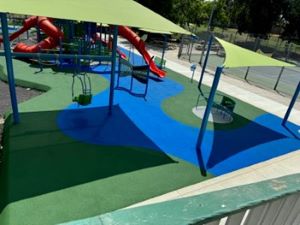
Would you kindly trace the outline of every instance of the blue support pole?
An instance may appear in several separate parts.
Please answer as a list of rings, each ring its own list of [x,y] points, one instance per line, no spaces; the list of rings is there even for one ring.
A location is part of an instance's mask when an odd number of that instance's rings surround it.
[[[296,103],[297,97],[299,96],[300,88],[300,82],[299,82],[294,94],[290,104],[286,113],[282,122],[283,127],[286,123],[288,119],[293,108],[295,103]]]
[[[5,53],[7,72],[7,74],[9,87],[11,102],[13,114],[14,123],[17,124],[19,123],[20,119],[19,120],[19,115],[17,101],[15,85],[12,57],[10,46],[9,35],[8,30],[7,17],[6,13],[0,13],[1,19],[2,30],[3,38],[3,42]]]
[[[146,85],[145,91],[144,94],[144,98],[146,98],[148,91],[149,83],[150,71],[150,67],[148,64],[147,70]]]
[[[99,55],[102,55],[101,46],[102,48],[102,32],[103,34],[102,26],[102,22],[100,25],[100,30],[98,31],[100,31],[99,46]],[[101,63],[100,61],[99,63]]]
[[[111,116],[112,112],[112,109],[114,101],[114,93],[115,75],[116,60],[117,50],[117,46],[118,30],[118,26],[114,25],[116,26],[113,26],[113,39],[112,48],[111,65],[111,73],[110,86],[109,103],[109,113]]]
[[[207,64],[209,55],[214,37],[215,36],[211,35],[209,40],[208,47],[204,63],[202,69],[199,82],[198,84],[198,88],[201,92],[201,86],[203,79],[204,74]]]
[[[215,74],[214,80],[212,85],[207,104],[204,115],[202,121],[201,125],[200,130],[197,141],[196,148],[198,159],[199,162],[202,162],[202,168],[204,171],[205,169],[205,165],[204,165],[202,157],[201,148],[203,140],[207,125],[209,117],[213,104],[214,97],[216,93],[218,85],[221,75],[223,68],[224,67],[217,67]],[[199,165],[200,166],[201,168],[201,165]]]
[[[91,38],[91,31],[92,27],[91,29],[91,24],[90,21],[87,25],[88,35],[88,40],[87,40],[88,42]]]
[[[73,39],[75,35],[75,29],[74,22],[72,21],[70,21],[70,40],[74,40]]]
[[[63,45],[62,47],[63,43],[61,36],[59,39],[59,54],[61,55],[63,52]],[[63,62],[63,60],[59,59],[59,65],[57,66],[61,67]]]
[[[116,87],[118,88],[119,87],[121,72],[121,57],[119,54],[118,61],[118,72],[117,83]]]

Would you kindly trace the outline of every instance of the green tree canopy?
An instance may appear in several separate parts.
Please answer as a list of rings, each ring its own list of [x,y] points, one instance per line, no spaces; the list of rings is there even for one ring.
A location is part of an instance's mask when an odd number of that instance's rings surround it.
[[[203,18],[207,17],[207,14],[203,12],[202,6],[203,8],[203,0],[174,0],[173,8],[172,9],[172,13],[174,20],[181,24],[182,25],[188,25],[191,23],[196,24],[198,25],[202,23],[203,19]]]
[[[281,36],[288,40],[292,40],[299,39],[300,35],[300,0],[166,0],[162,1],[144,0],[136,0],[136,1],[178,24],[189,27],[190,24],[200,25],[201,24],[207,25],[212,11],[214,12],[211,24],[211,27],[217,26],[225,29],[228,25],[237,27],[239,33],[246,32],[252,34],[256,37],[266,38],[275,24],[280,24],[284,31]]]
[[[300,35],[300,0],[286,0],[286,1],[282,16],[282,20],[284,31],[282,34],[282,38],[289,40],[295,40],[299,41]]]
[[[169,19],[171,19],[172,9],[173,3],[174,5],[174,0],[165,0],[161,1],[145,0],[134,0],[136,1],[148,8],[161,15]]]
[[[214,11],[212,23],[212,27],[217,26],[222,28],[226,28],[228,25],[230,20],[229,19],[229,4],[228,0],[218,0],[214,2],[206,2],[209,6],[210,9],[209,13],[214,7]]]
[[[198,25],[208,20],[209,14],[207,14],[211,11],[207,11],[204,7],[204,0],[166,0],[162,1],[144,0],[135,0],[145,6],[149,8],[163,16],[173,21],[182,25],[189,25],[190,23]]]
[[[232,21],[237,25],[238,30],[240,33],[245,32],[251,33],[255,36],[262,37],[266,37],[271,30],[273,26],[278,20],[282,12],[283,7],[285,3],[285,0],[232,0],[233,7],[231,17]]]

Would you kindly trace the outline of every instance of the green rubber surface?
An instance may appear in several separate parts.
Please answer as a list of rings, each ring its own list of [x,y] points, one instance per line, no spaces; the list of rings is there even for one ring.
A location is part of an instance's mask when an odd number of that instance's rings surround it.
[[[3,142],[4,152],[0,166],[0,205],[1,209],[0,220],[1,225],[48,225],[94,216],[122,208],[141,201],[211,178],[213,176],[202,177],[198,168],[184,161],[165,154],[148,149],[137,147],[102,146],[83,143],[66,136],[57,127],[56,119],[59,112],[71,103],[71,87],[72,75],[53,71],[49,68],[40,73],[35,74],[39,69],[20,61],[14,60],[15,75],[17,84],[46,91],[41,95],[19,105],[21,124],[13,125],[10,116],[6,119]],[[94,94],[108,88],[108,82],[99,75],[91,74]],[[0,75],[2,79],[6,78],[2,68]],[[75,90],[78,94],[81,90],[77,85]],[[4,61],[2,57],[0,63],[4,66]]]
[[[196,116],[191,110],[196,106],[198,95],[199,97],[198,83],[194,81],[193,83],[185,77],[171,70],[167,69],[168,73],[168,77],[180,83],[185,88],[182,92],[175,96],[170,97],[163,102],[162,107],[165,112],[176,120],[184,124],[195,127],[200,127],[201,123],[201,119]],[[229,97],[236,102],[233,117],[233,122],[228,124],[214,124],[210,122],[208,124],[208,129],[232,129],[244,126],[258,116],[266,112],[246,103],[236,98],[226,95],[223,93],[218,91],[215,97],[214,102],[218,104],[220,103],[223,96]],[[204,98],[208,98],[210,89],[206,86],[202,84],[202,90],[205,97],[201,96],[199,103],[199,106],[205,106],[208,101]]]
[[[45,93],[19,105],[20,112],[30,112],[43,111],[60,110],[64,108],[72,102],[72,71],[66,72],[60,73],[62,72],[55,71],[50,68],[45,68],[42,72],[38,73],[39,71],[39,67],[36,67],[34,64],[30,65],[18,60],[13,60],[16,84],[20,86],[28,87],[40,90],[45,91]],[[105,90],[109,85],[108,81],[104,78],[95,74],[90,74],[91,81],[92,85],[92,91],[95,93]],[[6,73],[5,59],[2,57],[0,57],[0,79],[7,80]],[[76,80],[74,89],[75,95],[81,94],[82,92],[80,82]]]

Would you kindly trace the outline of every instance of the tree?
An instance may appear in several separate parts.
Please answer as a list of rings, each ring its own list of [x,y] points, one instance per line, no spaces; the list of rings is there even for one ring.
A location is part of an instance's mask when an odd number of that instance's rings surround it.
[[[146,7],[167,18],[174,22],[184,26],[187,25],[188,27],[190,23],[198,25],[202,23],[208,18],[208,13],[203,8],[203,4],[204,0],[166,0],[162,1],[144,0],[135,0]]]
[[[204,14],[202,9],[203,5],[203,0],[175,0],[173,5],[172,12],[173,18],[174,20],[182,25],[187,25],[188,27],[190,23],[192,23],[198,25],[202,23],[203,21],[203,17],[207,16]]]
[[[298,40],[299,42],[300,34],[300,0],[287,0],[284,8],[281,20],[281,24],[282,24],[284,30],[281,36],[285,39],[290,41],[293,40]]]
[[[222,28],[226,28],[228,26],[230,19],[229,21],[228,4],[228,0],[217,0],[219,1],[211,2],[207,2],[209,6],[209,8],[210,12],[213,8],[214,6],[214,10],[212,22],[211,27],[217,26]]]
[[[165,0],[161,1],[145,0],[134,0],[146,7],[163,16],[169,19],[172,19],[172,11],[173,5],[175,0]]]
[[[252,33],[256,37],[260,37],[264,38],[268,36],[273,26],[278,20],[283,10],[284,5],[286,0],[233,0],[233,7],[231,17],[232,21],[234,21],[237,26],[239,33],[245,32]]]
[[[192,23],[198,25],[203,24],[207,24],[209,20],[212,10],[214,10],[212,23],[211,24],[212,26],[216,25],[217,26],[225,27],[229,24],[229,19],[227,9],[227,0],[203,1],[205,0],[174,0],[173,12],[178,17],[177,21],[182,25]]]

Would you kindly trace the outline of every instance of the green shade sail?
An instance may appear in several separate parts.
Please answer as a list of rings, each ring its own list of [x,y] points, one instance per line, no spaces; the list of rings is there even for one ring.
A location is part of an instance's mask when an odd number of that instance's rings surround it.
[[[28,15],[43,16],[62,19],[73,20],[77,20],[90,22],[103,23],[114,25],[123,25],[133,27],[151,29],[151,30],[166,31],[174,33],[178,33],[189,34],[189,32],[161,16],[132,0],[46,0],[0,0],[0,12],[20,14]]]
[[[280,61],[272,58],[249,50],[225,41],[219,38],[215,37],[216,40],[221,44],[225,51],[226,55],[225,60],[223,65],[225,69],[226,68],[247,67],[260,66],[269,66],[284,67],[288,67],[295,66],[295,65]]]

